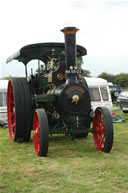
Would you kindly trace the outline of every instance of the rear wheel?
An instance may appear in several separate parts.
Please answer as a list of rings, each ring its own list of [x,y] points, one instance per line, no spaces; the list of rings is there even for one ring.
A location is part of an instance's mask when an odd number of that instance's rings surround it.
[[[26,78],[12,78],[9,82],[8,86],[7,101],[7,107],[8,119],[8,123],[9,129],[10,139],[17,142],[29,141],[30,139],[31,132],[30,123],[32,108],[31,94],[29,86],[27,81]]]
[[[95,112],[95,117],[93,119],[93,128],[97,129],[96,130],[93,134],[94,142],[96,146],[96,148],[100,151],[102,151],[108,153],[111,151],[113,143],[113,128],[112,119],[110,114],[107,108],[103,107],[98,107]]]
[[[33,126],[34,134],[33,139],[35,151],[38,156],[45,156],[43,157],[47,156],[49,141],[49,131],[47,115],[44,109],[37,109],[35,112],[33,120]]]

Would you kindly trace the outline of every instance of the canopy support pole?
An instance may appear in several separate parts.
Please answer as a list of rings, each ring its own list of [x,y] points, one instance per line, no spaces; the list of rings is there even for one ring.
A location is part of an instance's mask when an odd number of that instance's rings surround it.
[[[27,69],[27,65],[25,65],[25,71],[26,79],[28,76]]]

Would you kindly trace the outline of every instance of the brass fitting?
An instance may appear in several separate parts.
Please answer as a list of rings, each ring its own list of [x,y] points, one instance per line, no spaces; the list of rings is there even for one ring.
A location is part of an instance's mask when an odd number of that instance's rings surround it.
[[[75,101],[76,105],[79,100],[79,96],[78,95],[74,95],[72,98],[72,102],[73,104]]]

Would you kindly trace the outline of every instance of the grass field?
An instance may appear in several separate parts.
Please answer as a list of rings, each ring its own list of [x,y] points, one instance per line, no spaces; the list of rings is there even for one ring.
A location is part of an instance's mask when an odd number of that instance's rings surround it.
[[[32,138],[31,139],[30,143],[17,144],[13,142],[9,139],[8,129],[0,129],[0,193],[87,193],[128,193],[128,122],[126,123],[118,123],[114,124],[114,143],[112,151],[108,154],[102,152],[98,152],[95,147],[93,140],[93,137],[90,133],[88,137],[89,138],[77,140],[72,141],[69,137],[61,136],[54,136],[50,137],[50,141],[49,148],[48,157],[44,158],[41,158],[35,155]],[[121,114],[124,118],[128,118],[128,115]]]

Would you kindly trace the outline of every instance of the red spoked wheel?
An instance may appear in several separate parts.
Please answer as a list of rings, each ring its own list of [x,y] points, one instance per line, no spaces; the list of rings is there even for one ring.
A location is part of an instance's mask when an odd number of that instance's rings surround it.
[[[14,140],[15,136],[15,122],[16,124],[15,117],[15,106],[14,95],[12,86],[11,81],[9,81],[8,88],[7,103],[8,118],[8,123],[9,129],[10,139],[13,140]]]
[[[33,140],[34,144],[35,152],[38,156],[45,156],[43,157],[47,156],[48,151],[49,139],[49,131],[47,115],[44,109],[37,109],[34,114],[33,121],[33,132],[34,130]]]
[[[95,132],[93,134],[94,142],[96,146],[96,148],[100,151],[106,152],[109,153],[111,151],[113,143],[113,128],[112,119],[110,114],[107,108],[103,107],[98,107],[95,112],[95,117],[93,119],[93,128],[95,128]]]

